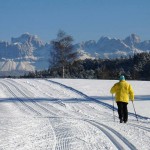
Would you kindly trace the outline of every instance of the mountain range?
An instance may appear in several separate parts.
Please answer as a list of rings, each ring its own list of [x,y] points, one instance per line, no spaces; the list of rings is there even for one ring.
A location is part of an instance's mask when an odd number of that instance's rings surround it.
[[[17,76],[22,75],[30,71],[41,70],[48,69],[49,65],[50,52],[52,49],[50,42],[48,43],[43,42],[38,36],[29,34],[30,33],[24,33],[19,37],[15,38],[11,38],[11,42],[4,41],[0,41],[0,76]],[[139,36],[135,34],[131,34],[131,35],[124,39],[119,39],[107,37],[101,37],[98,41],[92,40],[87,41],[75,44],[74,43],[74,48],[78,53],[78,59],[84,59],[89,58],[93,59],[98,58],[106,58],[110,59],[113,58],[117,58],[123,56],[123,57],[135,54],[135,53],[148,52],[150,51],[150,40],[142,41],[141,40]]]

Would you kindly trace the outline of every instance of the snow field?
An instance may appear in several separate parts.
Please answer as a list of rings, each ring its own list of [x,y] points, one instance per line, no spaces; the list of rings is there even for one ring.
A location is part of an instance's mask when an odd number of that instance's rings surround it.
[[[0,79],[0,128],[1,132],[0,137],[0,149],[5,150],[79,150],[98,150],[135,149],[143,149],[148,150],[150,146],[149,139],[150,141],[150,124],[149,119],[145,119],[139,118],[139,122],[137,122],[135,116],[129,115],[129,122],[126,124],[119,124],[117,112],[115,110],[115,123],[113,117],[112,107],[107,107],[110,105],[105,105],[100,101],[112,105],[111,97],[109,92],[110,88],[116,81],[97,80],[57,79]],[[145,106],[147,109],[150,100],[149,91],[149,82],[137,81],[130,81],[135,91],[136,97],[138,100],[134,102],[139,115],[143,115],[149,118],[149,114],[148,109],[140,110],[141,107],[143,107],[145,102],[147,102]],[[129,110],[131,113],[133,108],[129,106]],[[147,88],[143,90],[142,86]]]

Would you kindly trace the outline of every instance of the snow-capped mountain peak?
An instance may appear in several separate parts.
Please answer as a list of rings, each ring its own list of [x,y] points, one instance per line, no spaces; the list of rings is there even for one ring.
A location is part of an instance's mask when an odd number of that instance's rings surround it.
[[[3,71],[10,71],[12,70],[17,72],[18,74],[18,69],[19,69],[24,72],[26,70],[30,71],[39,70],[48,69],[49,65],[50,52],[52,49],[52,47],[50,43],[44,43],[38,36],[29,34],[30,33],[25,33],[20,36],[16,38],[11,38],[11,43],[4,41],[0,41],[0,59],[1,57],[0,64],[1,68],[0,69],[0,75],[3,74]],[[92,59],[96,58],[116,58],[121,56],[125,56],[132,55],[135,53],[148,52],[150,51],[150,40],[145,41],[141,42],[141,40],[139,36],[135,34],[131,34],[131,35],[124,39],[125,40],[115,38],[111,38],[106,36],[102,36],[98,41],[92,40],[87,41],[76,44],[74,44],[74,48],[78,53],[78,59],[84,59],[88,58]],[[11,58],[11,61],[7,61],[10,60]],[[17,65],[20,64],[22,65]]]
[[[44,45],[44,43],[39,39],[37,35],[32,35],[28,33],[25,33],[20,36],[21,37],[15,38],[11,38],[11,43],[15,43],[26,44],[30,44],[35,47],[40,47]]]
[[[132,46],[133,46],[141,42],[141,40],[139,36],[135,34],[131,34],[131,35],[127,37],[124,41],[127,45]]]

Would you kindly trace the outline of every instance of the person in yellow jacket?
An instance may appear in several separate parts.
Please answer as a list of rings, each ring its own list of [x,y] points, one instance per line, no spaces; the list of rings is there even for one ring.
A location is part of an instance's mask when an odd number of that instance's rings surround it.
[[[125,82],[125,78],[122,74],[119,79],[120,81],[113,86],[110,91],[113,94],[115,94],[115,97],[118,108],[118,113],[120,121],[120,123],[124,122],[125,124],[128,120],[128,112],[127,105],[130,99],[131,100],[133,101],[134,99],[134,92],[131,85],[126,81]]]

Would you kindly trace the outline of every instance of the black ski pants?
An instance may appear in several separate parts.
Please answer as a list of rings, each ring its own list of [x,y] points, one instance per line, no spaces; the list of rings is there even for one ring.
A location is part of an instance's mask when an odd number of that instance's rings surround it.
[[[118,109],[118,113],[120,121],[122,121],[127,122],[128,120],[128,113],[127,104],[129,103],[121,102],[117,102]]]

